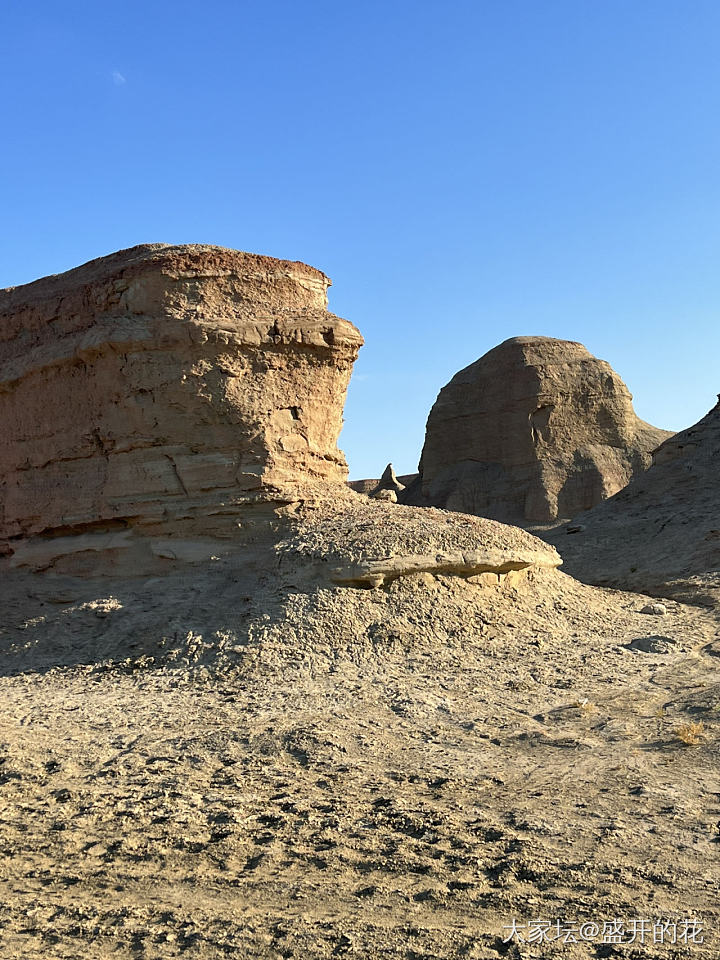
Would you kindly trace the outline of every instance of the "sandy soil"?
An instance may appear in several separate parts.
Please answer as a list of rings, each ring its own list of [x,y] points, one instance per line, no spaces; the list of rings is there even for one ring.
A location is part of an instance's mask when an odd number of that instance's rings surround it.
[[[646,601],[640,596],[583,586],[556,571],[541,571],[492,590],[456,577],[414,575],[375,591],[333,587],[294,591],[289,583],[244,579],[220,562],[209,575],[120,583],[7,578],[2,587],[0,754],[2,857],[0,868],[0,956],[11,958],[315,958],[680,957],[715,958],[720,955],[720,775],[717,736],[720,725],[720,627],[714,611],[668,603],[664,617],[639,613]],[[588,942],[502,943],[514,918],[524,936],[529,921],[623,921],[628,929],[648,920],[643,944],[605,944],[601,933]],[[699,918],[705,944],[652,944],[652,922]]]

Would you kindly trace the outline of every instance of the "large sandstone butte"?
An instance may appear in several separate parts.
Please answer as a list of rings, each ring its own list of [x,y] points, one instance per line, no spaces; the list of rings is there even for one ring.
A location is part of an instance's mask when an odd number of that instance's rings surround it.
[[[362,338],[354,325],[327,312],[328,277],[310,266],[211,246],[146,244],[106,256],[62,274],[0,292],[0,553],[50,556],[69,547],[79,552],[83,533],[93,534],[92,549],[125,545],[128,527],[148,526],[178,535],[193,520],[197,529],[212,530],[211,518],[232,512],[238,504],[302,481],[345,481],[346,462],[337,448],[346,389]]]
[[[547,536],[561,547],[566,571],[589,583],[630,589],[691,602],[720,603],[720,402],[696,424],[666,440],[653,455],[653,466],[612,498],[594,508],[568,536],[566,528],[559,528]]]
[[[455,375],[441,391],[429,415],[418,483],[408,491],[407,502],[423,503],[511,522],[551,522],[559,518],[570,518],[614,494],[651,464],[651,451],[672,434],[643,422],[634,414],[631,393],[609,364],[592,356],[582,344],[545,337],[515,337],[504,342]]]

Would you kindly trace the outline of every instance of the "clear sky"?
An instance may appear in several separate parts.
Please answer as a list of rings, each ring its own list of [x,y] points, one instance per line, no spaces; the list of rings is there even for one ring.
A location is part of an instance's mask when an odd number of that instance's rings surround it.
[[[366,339],[349,391],[342,442],[353,477],[376,476],[391,459],[399,473],[415,471],[430,406],[451,375],[509,336],[539,334],[577,340],[611,363],[631,388],[638,414],[656,425],[679,430],[705,415],[720,390],[720,5],[714,0],[396,0],[275,2],[156,0],[32,0],[4,0],[0,6],[0,74],[2,97],[0,148],[0,286],[19,284],[140,242],[204,242],[311,263],[332,277],[330,308],[358,325]]]

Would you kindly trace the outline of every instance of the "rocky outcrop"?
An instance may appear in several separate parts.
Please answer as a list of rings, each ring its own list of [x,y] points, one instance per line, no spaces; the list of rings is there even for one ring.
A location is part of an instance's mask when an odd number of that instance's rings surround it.
[[[442,389],[429,415],[418,483],[408,488],[406,502],[435,505],[510,522],[551,522],[559,518],[570,518],[616,493],[651,464],[651,451],[672,434],[645,423],[635,415],[629,389],[607,363],[592,356],[582,344],[544,337],[517,337],[504,342],[461,371]]]
[[[617,494],[585,515],[579,528],[563,527],[544,535],[558,545],[565,561],[564,571],[589,583],[622,588],[691,602],[720,603],[720,402],[696,424],[665,441],[655,452],[652,466]]]
[[[362,339],[353,325],[326,312],[328,278],[308,266],[211,247],[147,245],[102,258],[75,270],[0,293],[0,416],[6,436],[0,455],[2,570],[46,571],[68,583],[94,576],[132,577],[167,573],[186,564],[229,564],[238,577],[260,577],[272,583],[281,573],[306,586],[378,587],[415,575],[489,578],[495,586],[510,575],[559,565],[556,550],[526,533],[487,520],[369,500],[346,489],[346,463],[337,448],[346,386]],[[389,466],[378,485],[393,499],[402,486]]]
[[[414,474],[397,476],[391,464],[388,464],[380,478],[369,478],[347,482],[348,487],[356,492],[372,496],[384,489],[392,490],[396,493],[403,492],[408,485],[416,480],[418,475]]]
[[[473,580],[487,575],[496,584],[508,573],[558,567],[562,561],[555,549],[523,530],[483,518],[460,515],[451,512],[391,505],[376,499],[364,499],[349,492],[330,501],[309,499],[295,514],[292,533],[277,546],[282,569],[291,565],[315,581],[362,588],[378,588],[400,578],[421,574],[453,576]]]
[[[328,277],[310,266],[209,246],[151,244],[115,253],[60,275],[0,292],[0,420],[4,439],[0,451],[0,539],[7,554],[41,549],[27,538],[44,538],[45,552],[60,540],[92,532],[94,543],[124,545],[130,527],[145,526],[180,537],[192,521],[196,532],[212,533],[213,518],[232,513],[239,503],[268,496],[280,497],[292,484],[316,480],[343,483],[347,476],[345,460],[337,448],[346,388],[362,338],[353,325],[327,312]]]
[[[374,492],[375,496],[382,491],[389,491],[399,495],[405,488],[405,485],[399,481],[393,468],[392,463],[388,463],[382,475],[377,488]]]
[[[348,486],[357,492],[366,494],[371,497],[389,500],[397,503],[399,493],[405,490],[405,484],[396,476],[392,463],[388,463],[380,479],[376,480],[349,481]]]

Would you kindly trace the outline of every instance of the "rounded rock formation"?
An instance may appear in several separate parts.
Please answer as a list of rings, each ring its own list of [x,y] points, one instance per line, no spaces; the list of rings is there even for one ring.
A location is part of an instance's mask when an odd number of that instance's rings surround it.
[[[441,391],[429,415],[420,466],[419,492],[413,493],[413,501],[512,522],[551,522],[559,518],[569,519],[614,494],[651,464],[651,451],[672,434],[645,423],[635,415],[629,389],[607,363],[592,356],[582,344],[545,337],[510,338],[455,375]]]

